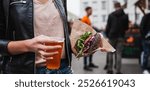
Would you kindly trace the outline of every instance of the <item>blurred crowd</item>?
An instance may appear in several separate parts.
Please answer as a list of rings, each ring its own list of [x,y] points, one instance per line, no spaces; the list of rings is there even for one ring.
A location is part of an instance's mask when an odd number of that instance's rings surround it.
[[[100,32],[104,34],[104,35],[108,40],[111,45],[116,49],[116,52],[112,53],[107,53],[106,60],[106,64],[104,68],[108,74],[122,74],[122,58],[124,57],[128,57],[132,58],[135,57],[139,59],[139,61],[143,74],[149,74],[150,72],[150,64],[149,66],[150,58],[150,13],[145,14],[142,19],[141,23],[139,26],[133,23],[129,19],[128,13],[127,15],[124,11],[124,10],[119,2],[115,2],[114,5],[115,11],[109,14],[107,22],[106,27],[105,29],[101,30],[93,26],[90,17],[91,16],[93,11],[92,7],[89,6],[85,8],[86,15],[84,16],[82,17],[84,18],[78,19],[85,23],[94,28],[96,32]],[[93,68],[99,68],[97,67],[99,66],[94,64],[93,56],[91,55],[88,57],[84,57],[84,65],[83,69],[87,71],[93,71]],[[69,23],[72,28],[73,23],[70,21]]]

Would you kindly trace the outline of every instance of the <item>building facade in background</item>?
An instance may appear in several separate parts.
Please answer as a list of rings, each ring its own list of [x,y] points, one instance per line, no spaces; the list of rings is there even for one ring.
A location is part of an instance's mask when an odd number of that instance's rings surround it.
[[[137,0],[80,0],[80,15],[81,13],[80,17],[83,17],[81,16],[85,15],[84,9],[86,8],[84,7],[91,6],[93,9],[93,15],[90,17],[92,21],[92,25],[100,29],[105,29],[106,24],[107,20],[109,14],[114,11],[113,3],[116,1],[118,1],[123,5],[126,3],[124,2],[128,2],[129,6],[128,5],[126,9],[125,10],[125,11],[129,16],[130,21],[133,23],[140,24],[140,22],[142,18],[143,14],[140,10],[139,8],[135,8],[135,2],[139,1]],[[150,9],[150,5],[146,5],[149,7],[146,7]],[[150,3],[150,0],[147,0],[147,2],[149,1]],[[136,19],[135,16],[135,12],[136,14]]]

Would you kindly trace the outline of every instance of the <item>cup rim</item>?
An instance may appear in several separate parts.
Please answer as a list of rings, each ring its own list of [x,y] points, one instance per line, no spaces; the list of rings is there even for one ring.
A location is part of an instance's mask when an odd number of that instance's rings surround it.
[[[59,37],[49,37],[51,40],[59,42],[64,42],[65,38]]]

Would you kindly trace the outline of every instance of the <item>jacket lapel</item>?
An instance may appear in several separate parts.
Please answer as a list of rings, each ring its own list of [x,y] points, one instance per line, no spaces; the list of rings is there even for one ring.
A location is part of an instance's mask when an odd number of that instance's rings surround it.
[[[69,35],[67,22],[67,18],[64,7],[62,0],[54,0],[55,5],[59,12],[62,20],[63,22],[64,29],[65,41],[65,46],[66,50],[67,58],[69,62],[69,65],[71,65],[71,53],[70,48],[71,50],[70,46],[70,42]]]

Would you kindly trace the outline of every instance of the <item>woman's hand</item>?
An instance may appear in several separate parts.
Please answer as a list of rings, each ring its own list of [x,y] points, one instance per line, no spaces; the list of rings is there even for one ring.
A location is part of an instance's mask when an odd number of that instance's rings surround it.
[[[27,46],[29,51],[32,52],[37,53],[35,54],[40,54],[47,59],[49,59],[47,58],[56,54],[58,54],[58,52],[57,51],[53,51],[61,48],[63,48],[59,45],[54,45],[56,46],[52,45],[54,46],[48,45],[44,45],[47,43],[51,43],[49,44],[55,43],[59,43],[56,41],[54,41],[49,38],[49,37],[43,35],[39,36],[29,40],[28,40],[27,44],[28,42]],[[49,51],[51,52],[46,52]]]
[[[52,57],[53,55],[57,55],[58,53],[57,49],[63,48],[59,45],[52,46],[50,45],[45,45],[45,43],[59,43],[56,41],[52,40],[48,37],[43,35],[40,36],[36,37],[35,38],[21,41],[13,41],[8,44],[8,50],[11,55],[16,55],[28,52],[33,52],[39,55],[44,59],[46,60],[50,59],[54,59]],[[46,63],[42,61],[43,62],[35,62],[38,63]]]
[[[103,52],[108,52],[107,49],[103,48],[100,48],[100,51]]]
[[[46,66],[46,60],[48,60],[53,59],[53,55],[57,55],[58,53],[58,51],[57,50],[61,48],[63,48],[59,45],[54,45],[56,46],[52,45],[54,46],[49,45],[45,45],[45,44],[50,43],[50,44],[55,43],[55,44],[59,42],[55,41],[54,41],[49,38],[49,37],[42,35],[37,37],[36,37],[30,40],[29,41],[28,47],[30,51],[36,53],[37,55],[38,56],[42,58],[41,60],[38,60],[35,62],[36,66]]]

